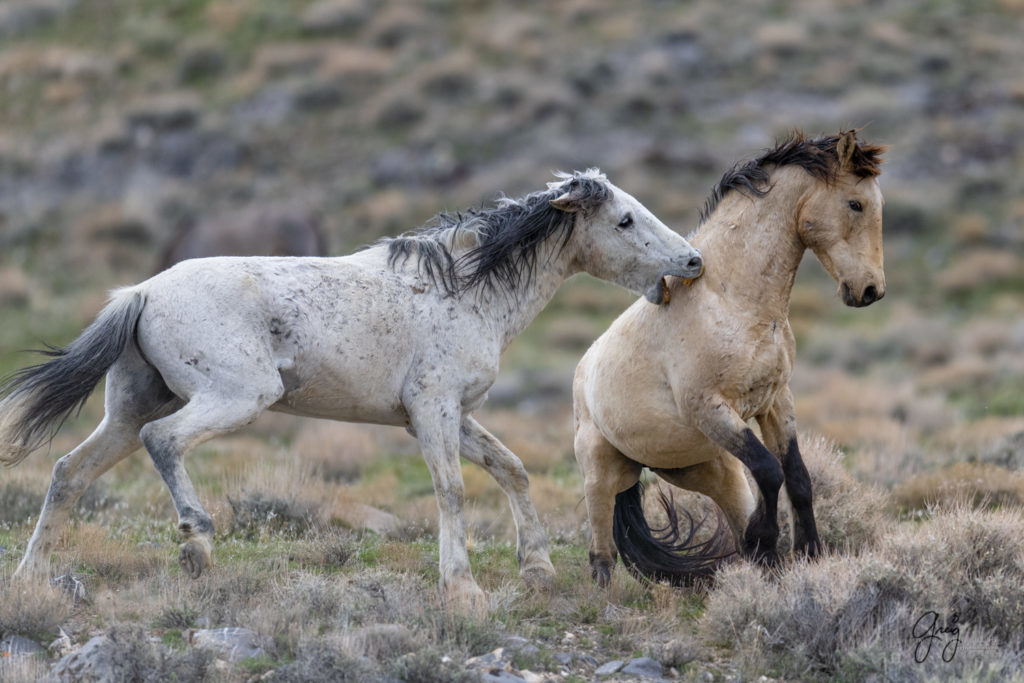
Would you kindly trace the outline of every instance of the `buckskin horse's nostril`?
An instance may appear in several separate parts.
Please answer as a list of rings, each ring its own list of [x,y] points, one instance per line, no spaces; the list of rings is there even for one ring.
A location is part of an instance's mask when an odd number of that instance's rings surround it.
[[[864,291],[862,297],[861,305],[868,305],[878,300],[877,288],[873,285],[869,285]]]

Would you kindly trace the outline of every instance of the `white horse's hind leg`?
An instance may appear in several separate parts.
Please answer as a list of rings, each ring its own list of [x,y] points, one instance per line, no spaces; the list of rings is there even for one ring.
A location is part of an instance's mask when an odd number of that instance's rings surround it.
[[[48,578],[50,556],[68,520],[70,512],[81,496],[97,478],[141,446],[139,431],[146,420],[158,417],[174,407],[176,400],[153,368],[143,361],[133,347],[129,347],[108,372],[105,399],[105,416],[101,423],[83,443],[57,461],[54,467],[50,485],[40,516],[23,558],[14,577],[42,581]]]
[[[519,458],[514,454],[470,416],[465,416],[462,421],[460,449],[462,456],[485,469],[496,481],[508,497],[517,531],[517,559],[519,563],[521,577],[532,589],[551,590],[555,572],[549,556],[547,537],[538,517],[530,496],[528,475]]]
[[[138,427],[104,418],[100,425],[85,441],[72,451],[58,460],[54,467],[50,485],[40,516],[23,558],[14,575],[15,578],[43,582],[49,578],[49,557],[60,538],[60,533],[67,523],[71,510],[84,492],[97,478],[118,462],[129,455],[141,445],[138,435]]]
[[[142,429],[141,438],[155,466],[167,485],[178,515],[178,527],[185,539],[180,548],[179,561],[184,571],[193,578],[199,577],[204,569],[213,565],[212,551],[213,521],[201,504],[184,466],[184,455],[190,448],[217,435],[228,433],[250,423],[264,410],[281,396],[284,390],[277,375],[260,391],[251,391],[253,398],[247,399],[242,395],[201,394],[193,396],[182,409],[162,419],[148,424]],[[276,380],[276,386],[268,386]]]

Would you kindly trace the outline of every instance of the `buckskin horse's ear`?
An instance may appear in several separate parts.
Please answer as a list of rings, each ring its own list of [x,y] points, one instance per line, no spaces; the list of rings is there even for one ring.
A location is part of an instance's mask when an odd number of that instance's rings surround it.
[[[581,208],[585,193],[584,185],[575,179],[568,183],[566,191],[560,196],[550,200],[550,205],[559,210],[567,212],[578,212]]]
[[[857,144],[855,130],[840,132],[836,146],[836,150],[840,167],[844,169],[848,168]]]

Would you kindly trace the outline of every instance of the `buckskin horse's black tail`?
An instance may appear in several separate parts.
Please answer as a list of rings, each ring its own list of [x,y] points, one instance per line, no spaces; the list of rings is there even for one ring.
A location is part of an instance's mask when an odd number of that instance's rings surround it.
[[[0,388],[0,462],[9,467],[16,465],[47,440],[71,414],[80,409],[96,386],[134,338],[137,323],[145,303],[145,297],[140,293],[125,289],[115,293],[112,300],[89,327],[65,348],[51,347],[41,353],[51,357],[49,361],[22,369],[9,376]]]
[[[613,538],[624,564],[634,576],[654,581],[665,581],[678,586],[691,586],[698,583],[710,581],[725,560],[736,553],[735,540],[719,509],[715,505],[716,527],[708,538],[698,541],[698,535],[709,518],[707,514],[698,522],[688,512],[682,511],[688,521],[688,529],[684,534],[679,525],[679,518],[672,495],[659,488],[659,501],[667,515],[667,525],[652,530],[645,517],[642,504],[644,487],[639,480],[634,486],[616,495],[613,519]]]

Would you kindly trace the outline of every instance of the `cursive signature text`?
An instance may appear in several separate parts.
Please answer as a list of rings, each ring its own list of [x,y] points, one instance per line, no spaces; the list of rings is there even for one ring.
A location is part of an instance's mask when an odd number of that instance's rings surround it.
[[[916,642],[914,650],[914,658],[917,663],[922,663],[930,656],[933,646],[938,644],[942,645],[941,660],[949,664],[955,656],[960,643],[959,612],[954,612],[946,619],[944,624],[940,624],[938,611],[927,611],[918,618],[913,627],[911,635]]]

